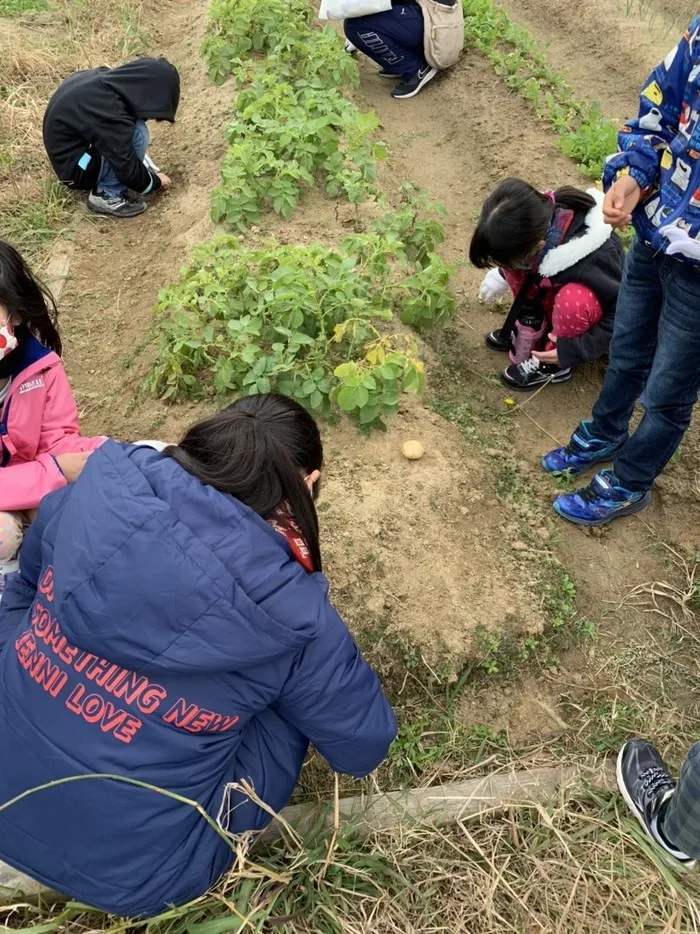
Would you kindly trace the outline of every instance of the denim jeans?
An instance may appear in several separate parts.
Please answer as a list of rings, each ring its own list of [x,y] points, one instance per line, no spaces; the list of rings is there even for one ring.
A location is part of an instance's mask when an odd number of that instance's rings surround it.
[[[377,63],[388,73],[410,78],[426,66],[423,50],[424,28],[423,14],[419,4],[394,5],[391,10],[362,17],[351,18],[344,21],[344,29],[346,37],[356,48]]]
[[[695,267],[655,251],[636,239],[627,257],[618,302],[609,356],[610,362],[599,397],[593,409],[592,436],[613,443],[625,441],[613,469],[622,485],[632,491],[648,491],[679,445],[689,424],[700,386],[700,271]],[[637,430],[629,437],[629,423],[638,398],[645,410]]]
[[[104,193],[107,197],[126,197],[128,189],[118,178],[108,161],[103,156],[100,172],[95,189],[100,193]],[[149,129],[144,121],[138,119],[136,123],[133,138],[133,149],[141,162],[147,151],[150,140]]]

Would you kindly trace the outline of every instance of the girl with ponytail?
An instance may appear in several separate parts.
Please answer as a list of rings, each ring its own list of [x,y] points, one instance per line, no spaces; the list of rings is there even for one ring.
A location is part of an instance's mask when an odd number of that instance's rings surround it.
[[[0,859],[73,898],[119,916],[145,918],[198,898],[232,866],[237,853],[229,838],[261,830],[291,797],[311,742],[333,770],[362,778],[380,765],[397,731],[394,716],[377,679],[330,602],[322,568],[315,503],[323,462],[322,440],[312,417],[293,400],[269,393],[245,398],[191,427],[177,445],[154,451],[152,443],[125,445],[108,439],[89,459],[76,482],[46,497],[22,544],[20,573],[9,575],[0,613],[0,747],[6,767],[0,768],[0,802],[19,798],[25,790],[52,783],[51,791],[19,801],[0,815]],[[91,781],[60,781],[88,775]]]
[[[504,383],[515,390],[533,390],[549,382],[554,384],[569,381],[577,365],[606,355],[609,346],[623,266],[622,242],[603,219],[603,194],[593,189],[586,192],[570,186],[542,192],[521,179],[513,178],[502,181],[484,202],[469,252],[471,263],[478,269],[488,269],[478,296],[486,303],[499,301],[510,292],[515,300],[503,326],[492,331],[485,337],[488,348],[510,353],[510,364],[500,373]]]

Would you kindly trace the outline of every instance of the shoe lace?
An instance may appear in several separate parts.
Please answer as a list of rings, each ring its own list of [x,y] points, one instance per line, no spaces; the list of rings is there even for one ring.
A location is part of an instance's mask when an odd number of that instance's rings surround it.
[[[650,796],[655,795],[659,792],[668,788],[673,788],[675,785],[664,768],[657,766],[651,766],[642,772],[639,777],[641,791]]]
[[[539,361],[535,358],[531,358],[527,360],[520,363],[520,369],[523,374],[528,376],[538,371],[539,369]]]

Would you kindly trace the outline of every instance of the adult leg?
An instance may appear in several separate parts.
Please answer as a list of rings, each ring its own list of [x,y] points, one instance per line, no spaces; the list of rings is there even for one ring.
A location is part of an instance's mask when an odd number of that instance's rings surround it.
[[[666,802],[659,819],[659,825],[662,835],[673,846],[689,857],[700,858],[700,743],[696,743],[691,749],[681,769],[679,780],[676,789]]]
[[[96,186],[97,191],[109,198],[126,198],[128,193],[127,187],[121,183],[108,161],[103,156],[100,172]],[[148,128],[144,121],[138,120],[135,126],[132,143],[134,150],[141,162],[145,157],[150,139]]]
[[[651,370],[641,397],[644,414],[639,426],[623,447],[614,465],[615,473],[623,487],[632,491],[649,490],[678,447],[689,425],[700,387],[700,321],[697,316],[700,305],[700,275],[694,268],[671,257],[664,257],[660,273],[663,292],[663,301],[658,330],[658,341]]]
[[[387,73],[408,78],[414,75],[426,66],[423,50],[423,14],[418,4],[407,4],[393,7],[390,11],[344,20],[344,28],[346,37],[356,48],[378,64]]]
[[[630,250],[626,261],[618,300],[613,334],[609,354],[609,364],[598,400],[594,406],[589,430],[592,437],[617,444],[626,438],[634,406],[644,387],[652,365],[656,348],[658,325],[662,309],[663,293],[659,274],[662,261],[649,247],[637,240]]]

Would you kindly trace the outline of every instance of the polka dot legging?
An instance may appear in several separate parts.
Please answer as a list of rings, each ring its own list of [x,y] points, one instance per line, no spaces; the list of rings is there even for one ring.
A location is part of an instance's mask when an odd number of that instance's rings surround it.
[[[558,290],[550,289],[544,296],[543,305],[551,323],[550,332],[557,338],[574,338],[582,336],[601,320],[603,311],[596,295],[590,288],[579,283],[567,283]],[[502,270],[503,274],[514,295],[518,293],[525,279],[525,274]],[[547,350],[555,348],[555,343],[549,341],[546,346]]]
[[[0,566],[9,563],[16,555],[22,542],[24,523],[24,516],[20,513],[4,512],[0,511]]]

